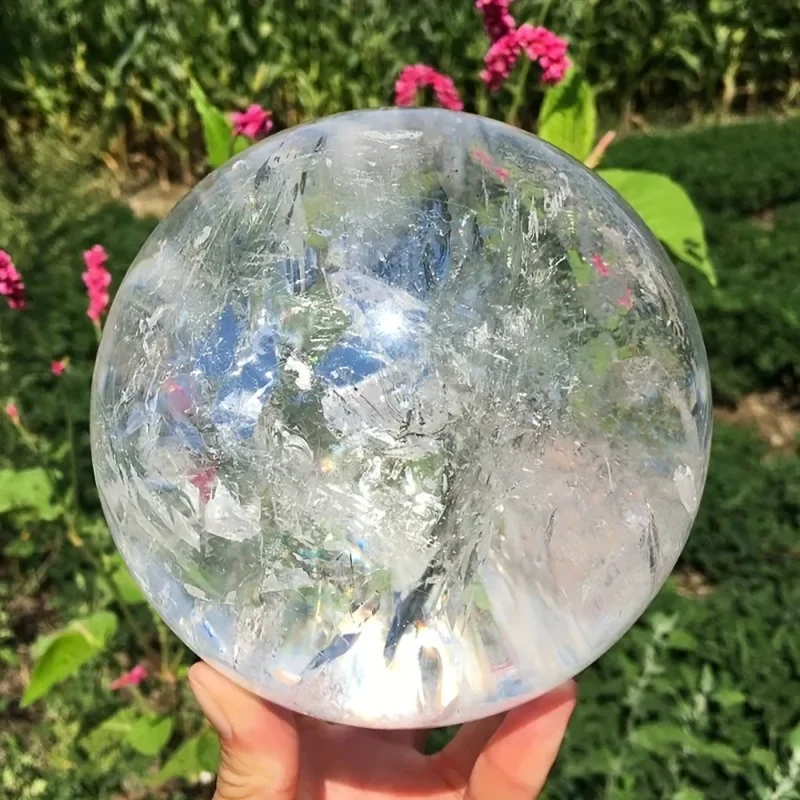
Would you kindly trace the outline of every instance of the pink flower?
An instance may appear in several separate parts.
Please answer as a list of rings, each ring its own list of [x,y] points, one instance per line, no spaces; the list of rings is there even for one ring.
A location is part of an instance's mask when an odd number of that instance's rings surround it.
[[[632,291],[629,286],[626,290],[624,295],[618,300],[618,304],[624,309],[629,310],[632,308],[634,300]]]
[[[521,47],[532,61],[537,61],[542,71],[542,80],[546,83],[558,83],[564,76],[570,65],[570,62],[566,55],[567,49],[567,42],[542,26],[534,27],[526,23],[516,30]]]
[[[395,105],[405,107],[414,105],[417,92],[420,88],[431,86],[433,89],[439,104],[446,109],[458,111],[463,110],[463,104],[451,78],[438,72],[429,66],[418,64],[404,67],[397,79],[395,85]]]
[[[63,359],[53,361],[50,366],[51,372],[54,376],[62,376],[67,366],[68,362],[66,358],[61,358]]]
[[[610,273],[609,266],[599,254],[594,254],[590,260],[598,275],[603,278],[608,277]]]
[[[470,152],[471,157],[482,166],[493,173],[498,179],[504,182],[508,180],[510,176],[509,171],[504,167],[496,165],[494,161],[490,155],[484,151],[473,148]]]
[[[272,112],[263,108],[258,104],[251,104],[245,112],[233,112],[231,116],[233,127],[233,134],[245,136],[249,138],[256,138],[269,132],[273,129]]]
[[[162,384],[162,390],[165,408],[174,416],[189,415],[195,411],[195,404],[192,395],[194,388],[194,384],[191,378],[187,378],[183,376],[175,378],[169,378]]]
[[[109,687],[113,692],[127,686],[137,686],[147,677],[148,673],[146,667],[142,664],[137,664],[136,666],[113,681]]]
[[[189,482],[198,489],[201,502],[206,505],[213,498],[217,477],[217,472],[216,468],[212,466],[198,471],[189,476]]]
[[[521,52],[525,53],[531,60],[537,62],[542,71],[541,78],[544,83],[557,83],[563,78],[571,63],[566,55],[567,42],[543,27],[535,27],[525,23],[518,28],[509,32],[495,41],[484,58],[485,68],[480,75],[491,91],[496,91],[508,78]]]
[[[521,50],[515,29],[496,40],[488,50],[484,58],[485,68],[481,73],[481,78],[491,91],[497,91],[508,78],[515,64]]]
[[[89,300],[89,307],[86,314],[92,322],[97,323],[107,307],[110,299],[108,291],[111,281],[111,275],[105,266],[109,256],[101,245],[95,245],[89,250],[84,252],[83,257],[86,269],[81,276],[86,287]]]
[[[13,310],[23,310],[25,307],[25,287],[21,276],[14,265],[10,256],[6,251],[0,249],[0,295],[7,298],[8,306]]]
[[[8,403],[5,407],[5,413],[12,423],[16,425],[20,423],[20,416],[19,411],[16,405],[12,403]]]
[[[475,7],[481,12],[485,29],[488,35],[493,42],[515,29],[516,23],[513,17],[509,12],[509,7],[512,0],[476,0]]]

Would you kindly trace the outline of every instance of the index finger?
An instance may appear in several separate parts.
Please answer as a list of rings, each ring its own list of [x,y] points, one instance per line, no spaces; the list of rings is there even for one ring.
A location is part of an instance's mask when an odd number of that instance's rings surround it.
[[[471,774],[466,800],[531,800],[539,795],[555,760],[564,737],[569,719],[576,705],[577,687],[573,680],[510,712],[478,757]]]

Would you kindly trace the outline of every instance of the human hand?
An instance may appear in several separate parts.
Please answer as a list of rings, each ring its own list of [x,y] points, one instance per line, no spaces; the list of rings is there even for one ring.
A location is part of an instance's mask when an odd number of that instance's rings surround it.
[[[464,725],[453,740],[441,752],[429,757],[419,752],[426,732],[370,730],[332,724],[284,710],[244,690],[202,662],[189,671],[189,681],[200,707],[221,738],[222,756],[214,800],[396,800],[407,797],[416,800],[531,800],[539,795],[559,749],[576,702],[576,685],[572,681],[529,703],[504,714]]]

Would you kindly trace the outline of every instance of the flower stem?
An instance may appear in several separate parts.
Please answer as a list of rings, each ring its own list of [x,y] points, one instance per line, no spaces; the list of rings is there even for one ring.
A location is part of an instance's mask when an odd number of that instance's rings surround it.
[[[132,631],[137,642],[150,661],[158,664],[159,654],[152,648],[144,631],[132,614],[119,589],[113,578],[111,571],[106,568],[105,564],[93,553],[89,547],[83,546],[78,548],[95,571],[104,578],[109,590],[118,606],[123,617]]]
[[[61,388],[64,403],[67,425],[68,446],[70,455],[71,487],[70,508],[65,510],[68,529],[67,539],[81,552],[97,573],[103,577],[122,614],[142,649],[151,659],[157,660],[158,656],[152,648],[144,632],[136,621],[124,600],[111,572],[86,544],[80,534],[80,516],[78,508],[79,493],[78,474],[73,417],[66,392]],[[99,323],[96,328],[99,332]]]
[[[513,125],[518,125],[518,116],[522,106],[524,99],[525,90],[530,69],[531,62],[529,58],[524,57],[522,66],[512,94],[512,102],[506,117],[506,123]]]
[[[478,90],[476,104],[476,109],[479,115],[484,116],[488,116],[489,106],[489,99],[486,87],[482,84]]]
[[[148,715],[155,713],[155,711],[151,704],[138,687],[134,686],[128,686],[127,689],[138,708],[143,714]]]
[[[160,665],[161,677],[171,683],[174,679],[173,668],[170,662],[171,657],[169,640],[170,636],[170,630],[166,625],[151,608],[154,621],[158,632],[160,655],[161,664]]]

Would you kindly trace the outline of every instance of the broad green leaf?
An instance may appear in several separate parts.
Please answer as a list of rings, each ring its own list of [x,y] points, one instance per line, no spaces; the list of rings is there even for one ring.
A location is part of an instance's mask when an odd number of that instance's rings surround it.
[[[717,278],[709,256],[702,219],[685,190],[666,176],[646,171],[608,169],[595,172],[613,187],[633,208],[652,231],[674,255],[700,271],[713,286],[717,286]]]
[[[40,519],[49,521],[57,518],[61,512],[60,506],[53,499],[53,487],[48,473],[43,468],[32,468],[23,470],[5,469],[0,470],[0,514],[18,510],[29,509],[35,511]]]
[[[136,583],[128,569],[123,565],[121,565],[113,572],[111,577],[118,591],[123,602],[129,605],[144,603],[146,599]]]
[[[632,733],[631,740],[634,744],[650,752],[660,755],[666,755],[674,751],[677,746],[683,746],[689,738],[685,730],[679,726],[670,724],[655,723],[641,726]]]
[[[144,755],[153,756],[158,754],[167,743],[172,733],[174,722],[172,718],[152,714],[138,718],[126,737],[126,742],[132,746],[136,751]]]
[[[196,110],[201,118],[202,123],[208,163],[213,168],[217,168],[227,161],[230,155],[232,124],[218,108],[211,103],[199,83],[191,78],[190,85],[190,94]]]
[[[582,161],[588,156],[595,142],[597,124],[594,94],[591,88],[577,69],[572,68],[558,84],[547,90],[539,115],[537,134],[543,139]]]
[[[46,637],[44,644],[35,649],[37,656],[29,684],[21,703],[22,707],[26,707],[42,697],[56,684],[72,676],[85,664],[101,652],[116,630],[117,618],[112,612],[102,611],[81,619],[73,620],[67,627]]]
[[[147,784],[153,786],[160,785],[173,778],[195,779],[201,772],[207,769],[206,762],[213,747],[209,740],[218,738],[213,730],[207,728],[184,742],[173,754],[156,774],[147,779]]]
[[[197,747],[198,761],[202,769],[207,772],[216,773],[219,767],[220,759],[220,748],[219,737],[212,730],[208,729],[199,738]]]
[[[80,744],[82,748],[89,755],[96,758],[126,740],[137,721],[141,718],[140,713],[135,707],[130,706],[121,709],[94,728],[82,738]]]
[[[789,745],[793,752],[800,752],[800,725],[797,725],[789,735]]]

